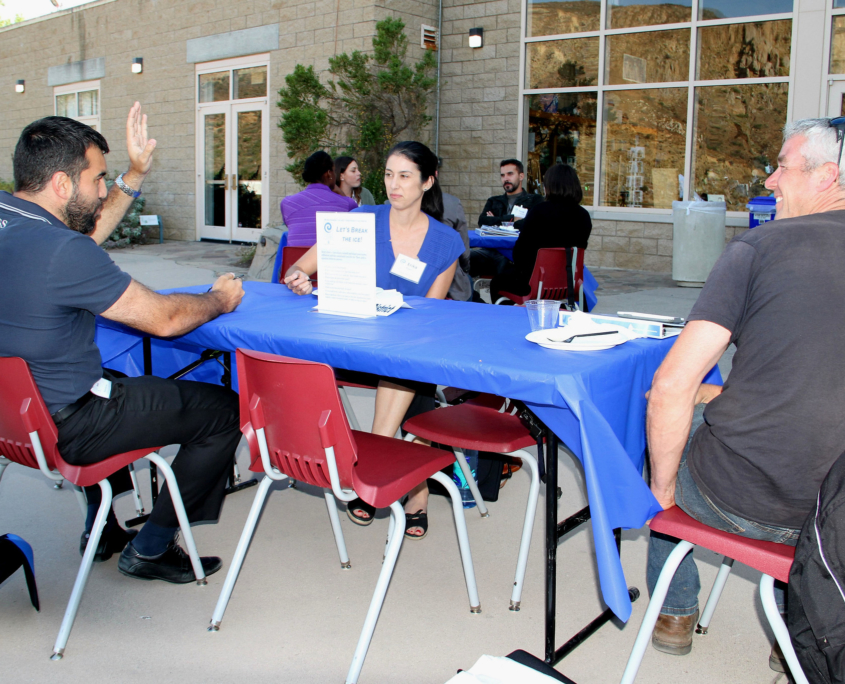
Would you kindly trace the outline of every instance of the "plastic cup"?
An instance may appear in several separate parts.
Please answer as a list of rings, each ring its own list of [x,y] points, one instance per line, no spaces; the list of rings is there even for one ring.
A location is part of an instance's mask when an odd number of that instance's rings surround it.
[[[525,306],[528,313],[529,322],[532,331],[555,328],[557,326],[561,302],[554,300],[530,300],[525,302]]]

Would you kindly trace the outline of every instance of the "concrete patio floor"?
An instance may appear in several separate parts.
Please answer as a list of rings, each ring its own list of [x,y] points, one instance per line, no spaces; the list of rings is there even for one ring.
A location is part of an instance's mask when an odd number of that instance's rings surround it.
[[[307,684],[344,681],[381,564],[388,521],[383,511],[369,528],[354,526],[341,510],[341,521],[353,567],[341,571],[321,492],[308,487],[273,488],[219,633],[205,631],[256,490],[251,488],[228,497],[219,524],[194,527],[200,553],[222,555],[225,567],[204,587],[135,581],[118,574],[116,557],[94,567],[63,661],[48,660],[79,564],[78,541],[83,522],[71,489],[56,490],[39,472],[12,465],[0,483],[0,533],[14,532],[33,544],[42,610],[38,614],[30,605],[22,573],[17,573],[0,586],[2,681],[79,683],[292,682]],[[508,603],[529,479],[522,470],[506,485],[488,520],[469,509],[466,514],[483,613],[470,615],[450,510],[445,499],[434,496],[430,506],[431,529],[425,540],[405,542],[359,682],[442,683],[483,654],[504,655],[518,648],[543,656],[543,525],[535,524],[521,612],[509,612]],[[707,636],[696,636],[691,655],[679,658],[647,650],[638,682],[701,684],[717,681],[756,684],[787,681],[767,668],[771,637],[756,590],[759,573],[737,565]],[[628,624],[610,623],[558,665],[558,669],[580,684],[612,683],[620,678],[645,609],[646,530],[624,532],[622,558],[628,583],[643,592]],[[230,271],[234,248],[204,243],[168,243],[110,253],[119,265],[148,286],[159,288],[211,282],[216,272]],[[603,609],[599,595],[590,528],[586,525],[564,539],[558,550],[558,644],[562,643]],[[607,288],[599,291],[599,311],[631,310],[685,316],[700,291],[674,287],[663,275],[597,269],[596,276]],[[585,506],[583,475],[576,459],[560,451],[561,518]],[[353,389],[351,399],[362,426],[372,424],[373,392]],[[696,551],[706,595],[721,560],[712,553]],[[131,498],[123,494],[116,502],[119,520],[135,516]],[[238,453],[241,472],[248,478],[248,455],[243,442]],[[142,464],[140,478],[149,503],[146,471]],[[730,354],[722,361],[723,374],[729,372]]]

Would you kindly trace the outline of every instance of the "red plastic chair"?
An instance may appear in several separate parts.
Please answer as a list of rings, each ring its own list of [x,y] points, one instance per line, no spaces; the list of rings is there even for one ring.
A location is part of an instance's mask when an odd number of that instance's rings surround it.
[[[537,443],[517,416],[507,411],[507,400],[488,394],[483,394],[459,405],[447,407],[421,414],[405,422],[403,426],[409,434],[407,439],[419,437],[452,447],[455,455],[455,461],[462,471],[476,502],[480,514],[485,518],[490,516],[463,453],[467,449],[499,453],[520,458],[529,466],[531,481],[510,604],[510,610],[519,611],[540,486],[536,457],[523,450]]]
[[[585,311],[585,301],[583,288],[584,250],[576,247],[570,248],[543,248],[538,251],[536,262],[529,283],[531,289],[528,295],[519,295],[500,290],[500,296],[493,304],[500,304],[506,300],[510,300],[520,305],[529,300],[537,299],[566,300],[568,292],[566,267],[567,259],[566,253],[571,249],[573,253],[573,275],[575,295],[575,299],[579,304],[581,310]]]
[[[279,282],[283,284],[285,275],[290,267],[296,263],[311,247],[285,246],[283,248],[282,264],[279,273]],[[312,287],[316,289],[318,286],[317,275],[316,271],[311,277]]]
[[[759,588],[764,611],[791,671],[792,677],[796,684],[807,684],[807,680],[796,657],[786,626],[778,610],[774,596],[774,579],[787,582],[794,555],[794,546],[750,539],[715,529],[695,520],[678,507],[678,505],[657,514],[649,524],[652,531],[682,539],[668,557],[660,574],[621,681],[625,684],[632,684],[635,678],[675,572],[689,550],[697,544],[725,556],[696,630],[700,634],[706,634],[721,593],[735,560],[762,572]]]
[[[264,473],[209,626],[210,631],[218,630],[272,482],[292,477],[323,489],[343,569],[350,567],[334,498],[347,502],[359,497],[376,508],[390,507],[391,513],[384,562],[346,680],[350,684],[357,682],[404,537],[405,513],[399,499],[429,477],[438,480],[450,492],[469,598],[471,612],[481,612],[460,493],[450,478],[439,471],[452,462],[452,456],[441,450],[350,429],[338,395],[333,370],[327,365],[287,358],[266,353],[237,349],[237,356],[242,430],[249,444],[252,458],[251,470]]]
[[[136,450],[115,455],[97,463],[83,466],[69,464],[63,460],[57,448],[58,431],[24,360],[16,357],[0,357],[0,453],[8,460],[40,471],[50,479],[57,482],[63,478],[77,487],[100,485],[102,498],[56,642],[51,660],[62,659],[112,501],[112,490],[107,477],[136,460],[146,458],[155,464],[165,476],[198,584],[207,584],[175,477],[168,463],[155,452],[161,448]]]

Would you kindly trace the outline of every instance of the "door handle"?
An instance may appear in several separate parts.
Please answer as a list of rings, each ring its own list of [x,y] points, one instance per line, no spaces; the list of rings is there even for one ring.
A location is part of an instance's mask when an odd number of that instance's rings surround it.
[[[230,178],[229,174],[224,174],[225,176],[225,190],[228,191],[230,186],[229,185],[229,178]]]

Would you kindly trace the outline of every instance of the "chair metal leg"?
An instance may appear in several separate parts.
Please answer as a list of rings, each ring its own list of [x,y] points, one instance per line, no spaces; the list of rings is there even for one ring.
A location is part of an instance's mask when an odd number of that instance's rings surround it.
[[[726,582],[733,566],[734,560],[725,556],[723,560],[698,624],[695,631],[698,634],[707,634],[710,622],[714,613]]]
[[[346,684],[356,684],[361,671],[384,600],[389,583],[392,576],[402,543],[404,535],[397,532],[405,529],[405,514],[400,502],[395,502],[390,505],[393,533],[390,534],[388,546],[384,561],[359,639],[346,679]]]
[[[0,480],[2,480],[2,477],[4,472],[6,468],[6,467],[12,462],[7,459],[1,456],[0,457]]]
[[[73,484],[73,489],[81,511],[83,519],[87,521],[87,515],[88,505],[87,498],[84,492],[83,488]]]
[[[510,601],[510,610],[519,611],[532,534],[539,494],[540,484],[537,461],[534,456],[524,451],[520,450],[508,455],[520,458],[527,465],[530,472],[531,482],[530,486],[518,556],[514,585]]]
[[[176,478],[168,463],[157,453],[153,452],[144,457],[153,463],[164,475],[171,497],[172,504],[181,529],[184,542],[194,570],[197,585],[206,585],[207,581],[199,558],[187,515],[184,507]]]
[[[621,684],[632,684],[637,673],[668,591],[672,579],[678,567],[688,552],[695,545],[683,539],[669,555],[660,574],[635,641],[633,648],[621,680]]]
[[[109,480],[105,479],[99,483],[101,490],[101,502],[91,532],[88,544],[83,557],[54,647],[51,660],[61,660],[80,604],[82,595],[91,569],[96,551],[111,508],[112,500],[112,489]]]
[[[137,515],[139,516],[143,515],[145,511],[142,500],[139,486],[134,466],[134,464],[129,464],[127,467],[128,469],[133,491],[133,498]]]
[[[361,429],[354,411],[352,407],[345,387],[339,385],[338,390],[343,406],[348,418],[351,427],[355,430],[361,431]]]
[[[324,495],[334,536],[340,559],[341,569],[347,569],[351,568],[351,564],[347,552],[336,504],[335,499],[330,489],[324,489]]]
[[[265,474],[258,486],[255,497],[249,513],[223,586],[211,619],[208,631],[218,631],[221,622],[243,563],[268,492],[273,480]]]
[[[460,493],[458,489],[450,477],[440,471],[431,476],[443,485],[449,493],[452,501],[453,512],[467,588],[471,613],[480,613],[481,609],[467,531],[465,516]]]
[[[457,447],[453,447],[457,464],[460,468],[469,487],[477,506],[479,512],[482,518],[489,518],[489,512],[483,499],[474,476],[472,475],[471,470],[462,449]]]
[[[789,668],[792,679],[796,684],[808,684],[808,680],[797,658],[786,626],[777,607],[774,595],[774,577],[763,574],[759,583],[760,595],[764,611]]]
[[[448,406],[448,402],[445,395],[444,391],[438,387],[435,391],[435,397],[441,408]]]

